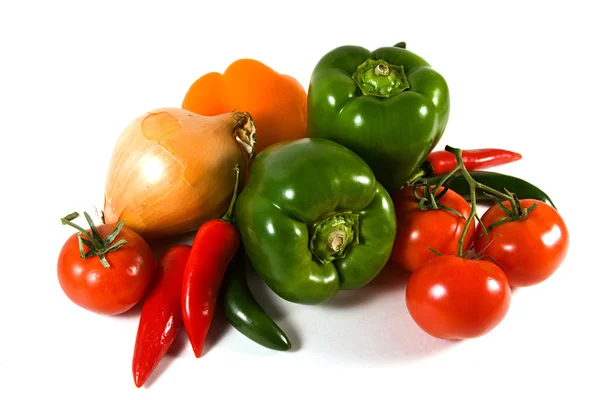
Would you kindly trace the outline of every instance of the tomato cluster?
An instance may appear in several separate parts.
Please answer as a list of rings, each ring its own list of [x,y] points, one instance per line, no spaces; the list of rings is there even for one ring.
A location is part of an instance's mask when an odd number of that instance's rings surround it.
[[[445,339],[464,339],[482,336],[498,325],[506,315],[511,302],[511,287],[529,286],[538,284],[551,276],[565,259],[569,242],[569,235],[564,221],[555,208],[541,201],[529,199],[517,200],[516,205],[526,212],[514,218],[509,200],[489,206],[475,228],[476,219],[472,218],[466,233],[465,227],[472,208],[465,199],[450,189],[439,188],[431,191],[435,196],[424,195],[423,187],[408,186],[394,193],[393,198],[396,210],[398,229],[391,260],[411,272],[406,289],[406,302],[409,313],[420,328],[434,337]],[[428,198],[433,198],[436,205],[423,206]]]

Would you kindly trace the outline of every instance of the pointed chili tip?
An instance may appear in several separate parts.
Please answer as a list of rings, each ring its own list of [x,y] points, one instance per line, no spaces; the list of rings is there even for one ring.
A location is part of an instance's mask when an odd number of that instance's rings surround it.
[[[202,353],[202,347],[197,348],[196,346],[193,346],[193,351],[196,358],[200,358]]]
[[[282,338],[284,346],[282,346],[282,350],[285,351],[287,351],[291,349],[292,347],[292,345],[288,338],[284,335]]]
[[[134,380],[134,383],[136,387],[141,388],[145,382],[147,378],[147,375],[139,372],[138,370],[136,373],[135,371],[133,376]]]

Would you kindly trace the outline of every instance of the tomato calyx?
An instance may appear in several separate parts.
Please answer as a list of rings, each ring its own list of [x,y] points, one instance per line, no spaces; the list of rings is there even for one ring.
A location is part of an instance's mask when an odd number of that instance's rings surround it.
[[[451,171],[444,175],[439,183],[434,188],[442,187],[446,188],[448,182],[450,182],[460,174],[464,177],[470,187],[471,212],[466,222],[466,226],[470,225],[475,218],[482,227],[482,235],[488,235],[488,231],[506,222],[525,219],[537,205],[536,204],[524,209],[520,206],[520,202],[516,195],[506,189],[502,192],[476,181],[471,175],[465,165],[462,156],[462,150],[446,145],[444,150],[453,154],[456,158],[457,164]],[[484,226],[477,212],[477,190],[479,190],[497,204],[504,212],[506,216],[488,227]],[[423,207],[432,207],[426,204],[427,200],[435,207],[436,197],[432,195],[430,189],[426,189],[431,193],[419,201],[419,206],[423,201]],[[458,256],[463,258],[463,245],[466,234],[466,230],[461,233],[458,243]],[[501,203],[508,200],[510,208]],[[425,186],[428,179],[424,178]],[[414,186],[421,185],[420,181]],[[424,199],[428,196],[428,200]]]
[[[432,187],[426,182],[421,182],[413,185],[413,196],[418,202],[417,208],[422,211],[432,210],[445,210],[463,219],[466,219],[460,212],[450,207],[439,204],[440,199],[448,192],[449,188],[445,186],[440,193],[435,194],[435,191],[432,191]],[[423,197],[418,192],[418,188],[423,187]],[[440,186],[437,186],[433,189],[437,189]]]
[[[478,252],[467,258],[469,258],[475,260],[480,260],[486,258],[488,259],[504,271],[506,271],[506,267],[500,263],[493,257],[489,255],[485,254],[485,253],[488,248],[498,237],[499,236],[497,236],[493,238]],[[484,228],[484,232],[485,230],[485,226]]]
[[[82,259],[86,259],[94,256],[98,256],[102,265],[106,268],[111,268],[106,258],[106,254],[121,249],[127,242],[124,238],[115,243],[113,243],[119,233],[124,225],[124,221],[120,221],[111,233],[104,238],[100,235],[95,224],[87,212],[83,213],[90,227],[91,234],[86,230],[72,221],[80,216],[78,212],[74,212],[60,219],[63,225],[68,225],[78,230],[77,236],[78,240],[80,254]],[[90,249],[85,253],[84,244]]]
[[[531,206],[524,209],[522,208],[519,200],[515,194],[511,193],[507,189],[507,193],[513,198],[510,201],[510,209],[504,205],[501,201],[494,197],[491,198],[497,206],[507,215],[503,218],[495,222],[488,227],[484,227],[484,231],[481,233],[487,235],[487,232],[502,224],[512,221],[516,221],[525,219],[538,205],[537,203],[532,204]]]

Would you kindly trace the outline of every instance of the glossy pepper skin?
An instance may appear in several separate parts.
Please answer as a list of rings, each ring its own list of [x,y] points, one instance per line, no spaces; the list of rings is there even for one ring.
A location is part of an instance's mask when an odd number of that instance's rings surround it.
[[[450,106],[449,89],[443,76],[437,72],[420,56],[398,45],[393,47],[382,47],[372,52],[360,46],[344,46],[334,49],[322,57],[312,72],[307,98],[307,136],[331,139],[342,144],[362,157],[373,170],[377,179],[390,192],[403,186],[424,161],[442,137],[449,118]]]
[[[236,203],[235,218],[248,257],[258,274],[277,295],[291,302],[306,304],[319,304],[327,301],[341,289],[361,288],[377,275],[389,259],[396,233],[396,220],[392,200],[381,184],[377,182],[371,169],[361,158],[346,148],[330,140],[318,138],[308,138],[274,145],[260,153],[254,161],[248,184]]]
[[[190,253],[191,247],[187,245],[178,245],[168,249],[160,258],[157,272],[154,278],[153,284],[149,290],[142,307],[134,349],[132,364],[132,370],[134,382],[137,387],[141,387],[160,362],[174,341],[182,325],[181,300],[181,292],[184,269]]]
[[[248,338],[260,345],[273,350],[286,351],[291,348],[291,343],[287,336],[263,309],[254,297],[247,283],[246,266],[247,259],[242,246],[227,269],[222,286],[222,296],[225,316],[232,326]]]
[[[221,286],[228,266],[240,247],[239,233],[232,221],[233,206],[236,202],[239,182],[240,168],[237,164],[235,168],[236,178],[231,203],[229,209],[223,217],[206,222],[197,231],[191,246],[190,254],[185,267],[183,275],[181,295],[181,306],[183,323],[196,358],[200,358],[202,353],[207,335],[213,319]]]
[[[486,148],[480,149],[470,149],[462,150],[462,157],[465,168],[469,171],[481,170],[511,163],[522,159],[522,155],[513,151],[502,149]],[[456,157],[450,152],[443,150],[430,153],[422,167],[426,176],[436,176],[448,173],[457,166]]]
[[[244,58],[236,60],[228,66],[224,73],[211,72],[202,76],[191,85],[186,94],[182,103],[182,108],[203,115],[216,115],[225,113],[235,109],[245,111],[251,114],[255,124],[257,137],[256,152],[260,152],[265,148],[280,141],[297,139],[306,137],[306,92],[303,86],[292,76],[279,73],[258,60]]]

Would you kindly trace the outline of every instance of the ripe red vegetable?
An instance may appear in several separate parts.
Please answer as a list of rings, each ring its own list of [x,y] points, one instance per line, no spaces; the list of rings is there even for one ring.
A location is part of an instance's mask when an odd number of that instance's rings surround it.
[[[507,277],[495,263],[481,259],[469,259],[453,255],[447,255],[433,258],[413,273],[408,281],[405,294],[408,311],[416,323],[428,334],[441,339],[463,339],[479,337],[489,332],[500,323],[507,313],[511,300],[511,291]]]
[[[236,179],[232,200],[228,210],[222,218],[209,221],[201,226],[195,236],[192,246],[190,255],[185,268],[182,286],[181,303],[183,322],[195,355],[198,359],[201,355],[205,340],[213,318],[219,291],[228,265],[238,250],[240,243],[240,238],[237,229],[231,222],[233,207],[237,198],[239,179],[239,166],[235,165]]]
[[[420,201],[415,194],[421,199],[428,200],[428,196],[424,196],[424,187],[407,186],[394,193],[392,197],[396,213],[397,225],[397,231],[391,255],[391,260],[409,271],[414,271],[432,258],[439,257],[430,248],[442,254],[453,255],[458,253],[458,242],[466,226],[466,221],[471,211],[471,207],[466,200],[455,192],[449,189],[439,198],[435,197],[436,201],[436,208],[429,202],[425,208],[420,207]],[[467,251],[472,244],[475,231],[475,220],[472,220],[463,242],[463,252]],[[443,191],[443,187],[435,188],[435,194],[440,195]],[[428,192],[434,192],[432,187]],[[447,210],[453,209],[456,213]]]
[[[134,349],[132,368],[134,382],[137,387],[141,387],[160,362],[174,341],[182,325],[181,300],[181,291],[184,271],[192,246],[184,245],[178,245],[168,249],[159,260],[157,272],[143,304]]]
[[[69,299],[74,303],[92,312],[108,315],[114,315],[126,312],[142,299],[152,279],[155,268],[154,256],[148,243],[138,234],[124,225],[123,220],[117,224],[103,224],[96,227],[87,213],[83,213],[90,226],[90,230],[85,230],[71,221],[80,215],[73,213],[61,219],[62,223],[76,228],[79,232],[74,234],[66,240],[59,255],[57,265],[57,274],[60,286]]]
[[[462,159],[467,170],[470,171],[485,169],[501,165],[520,160],[522,158],[521,154],[507,150],[491,148],[462,150]],[[427,175],[432,176],[438,176],[449,172],[457,166],[456,156],[450,152],[444,150],[430,153],[426,160],[424,167],[427,171]]]
[[[526,209],[536,205],[523,219],[509,220],[490,229],[494,224],[508,217],[506,212],[497,204],[492,205],[483,215],[481,219],[484,226],[489,229],[487,236],[483,232],[481,225],[475,235],[475,250],[493,259],[504,268],[511,285],[520,287],[535,285],[549,278],[558,268],[566,257],[569,245],[569,236],[566,224],[556,209],[546,203],[536,200],[524,199],[519,201],[520,209]],[[510,202],[506,201],[501,203],[507,209],[512,210]]]

